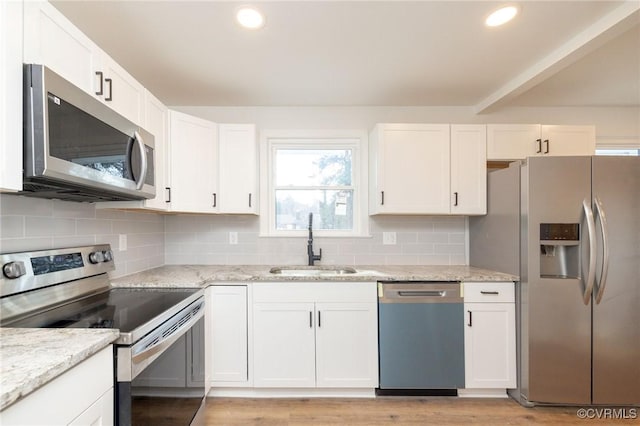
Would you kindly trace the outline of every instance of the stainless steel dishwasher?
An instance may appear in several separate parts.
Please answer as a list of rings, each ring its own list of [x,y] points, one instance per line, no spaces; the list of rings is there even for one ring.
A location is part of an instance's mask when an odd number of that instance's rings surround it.
[[[395,282],[391,283],[379,283],[379,355],[380,383],[379,394],[420,394],[457,395],[457,388],[464,388],[464,324],[463,301],[459,282]]]

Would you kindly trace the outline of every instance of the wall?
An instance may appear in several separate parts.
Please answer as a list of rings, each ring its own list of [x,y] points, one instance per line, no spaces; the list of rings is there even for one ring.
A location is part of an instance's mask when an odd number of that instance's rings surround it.
[[[164,265],[164,215],[96,209],[94,204],[69,202],[41,199],[5,194],[0,194],[0,253],[110,243],[114,252],[116,269],[110,276],[116,277]],[[127,234],[128,250],[118,251],[118,234]]]
[[[323,249],[321,264],[363,265],[390,265],[415,264],[419,265],[450,264],[466,264],[465,251],[465,232],[466,220],[462,217],[391,216],[370,218],[371,237],[353,238],[330,238],[314,237],[314,249],[317,254],[319,247]],[[254,216],[224,216],[178,215],[165,218],[166,264],[194,263],[201,264],[230,264],[303,265],[307,263],[306,237],[259,237],[259,218]],[[397,245],[383,245],[381,234],[386,231],[397,232]],[[229,245],[229,232],[238,232],[238,245]]]

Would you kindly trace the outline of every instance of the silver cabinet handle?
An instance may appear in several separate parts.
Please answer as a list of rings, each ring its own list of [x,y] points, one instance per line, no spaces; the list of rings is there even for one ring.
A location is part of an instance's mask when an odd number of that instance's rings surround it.
[[[595,235],[595,222],[593,213],[587,200],[583,200],[583,207],[587,222],[589,241],[589,249],[590,251],[589,256],[588,273],[587,280],[585,284],[585,291],[583,295],[583,301],[586,306],[588,304],[592,294],[595,281],[596,255],[596,248],[597,250]]]
[[[138,147],[139,152],[140,156],[140,174],[139,178],[136,182],[136,189],[139,190],[143,187],[145,182],[148,168],[148,166],[145,148],[144,141],[140,134],[136,130],[134,133],[134,138]]]
[[[598,305],[601,301],[606,287],[610,256],[609,250],[608,231],[608,226],[605,212],[600,199],[596,196],[594,198],[595,210],[600,220],[603,249],[603,258],[601,270],[600,284],[597,288],[595,301]]]

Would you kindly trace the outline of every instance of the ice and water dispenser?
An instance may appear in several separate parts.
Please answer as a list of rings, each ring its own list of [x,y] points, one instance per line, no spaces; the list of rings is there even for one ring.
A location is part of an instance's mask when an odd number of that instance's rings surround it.
[[[540,223],[540,274],[541,278],[580,278],[580,239],[579,224],[575,223],[566,224],[550,223]]]

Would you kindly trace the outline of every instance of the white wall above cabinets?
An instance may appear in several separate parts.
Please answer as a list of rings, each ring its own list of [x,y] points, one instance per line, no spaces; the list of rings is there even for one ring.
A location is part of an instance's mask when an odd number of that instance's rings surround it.
[[[465,388],[468,396],[479,395],[484,392],[488,395],[496,396],[490,392],[498,388],[503,396],[507,388],[516,388],[516,347],[514,282],[500,282],[498,283],[464,283],[465,339]]]
[[[22,174],[23,160],[22,129],[23,65],[22,56],[23,34],[23,7],[22,2],[14,1],[0,1],[0,65],[0,107],[0,191],[22,191]]]
[[[46,1],[25,1],[24,6],[24,63],[43,64],[86,92],[99,99],[114,110],[136,124],[140,124],[144,116],[144,87],[138,82],[76,27],[52,5]]]
[[[536,124],[488,124],[487,129],[487,160],[510,160],[525,159],[526,157],[547,155],[551,156],[574,155],[594,155],[596,139],[595,134],[595,126],[542,125]]]
[[[486,126],[482,125],[414,124],[377,124],[370,135],[370,168],[370,214],[484,214],[486,210]]]

